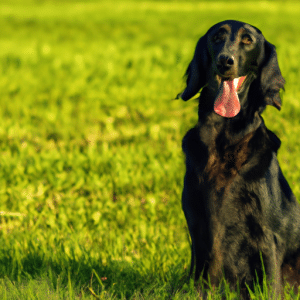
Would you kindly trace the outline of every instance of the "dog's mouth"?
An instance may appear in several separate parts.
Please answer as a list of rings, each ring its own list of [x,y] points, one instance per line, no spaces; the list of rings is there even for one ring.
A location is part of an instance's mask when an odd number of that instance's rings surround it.
[[[225,77],[217,75],[217,79],[220,80],[220,84],[217,95],[214,102],[214,111],[219,115],[228,118],[232,118],[236,116],[240,112],[241,108],[240,101],[239,102],[238,92],[241,88],[246,77],[247,76],[243,76],[236,78],[232,77],[234,76]]]

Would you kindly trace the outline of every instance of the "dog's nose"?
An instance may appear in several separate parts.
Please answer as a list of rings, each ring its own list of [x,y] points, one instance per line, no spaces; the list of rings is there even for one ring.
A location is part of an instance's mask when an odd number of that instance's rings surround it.
[[[234,57],[229,55],[221,55],[218,57],[217,64],[217,68],[220,73],[224,75],[229,72],[231,72],[231,71],[234,66]]]
[[[229,67],[233,66],[234,62],[234,58],[233,56],[221,55],[220,56],[218,62],[218,64],[224,67]]]

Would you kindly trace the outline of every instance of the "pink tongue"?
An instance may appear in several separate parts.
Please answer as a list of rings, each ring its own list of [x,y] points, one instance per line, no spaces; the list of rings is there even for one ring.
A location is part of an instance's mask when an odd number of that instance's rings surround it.
[[[240,104],[235,85],[234,84],[234,80],[230,81],[222,81],[220,89],[218,94],[214,103],[214,111],[221,116],[229,118],[235,117],[240,111],[241,107]]]

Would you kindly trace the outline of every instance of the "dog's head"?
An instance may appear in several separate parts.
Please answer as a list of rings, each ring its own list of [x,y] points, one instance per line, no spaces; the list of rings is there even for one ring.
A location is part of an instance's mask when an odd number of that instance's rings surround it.
[[[187,85],[184,91],[180,95],[183,100],[188,100],[194,96],[202,87],[206,86],[210,89],[215,91],[220,103],[220,108],[222,111],[222,106],[229,105],[224,98],[226,94],[237,93],[243,89],[243,82],[248,82],[248,86],[255,78],[260,99],[264,102],[260,105],[272,105],[279,109],[281,108],[281,101],[279,93],[280,89],[284,88],[284,80],[279,69],[275,47],[265,39],[260,30],[253,26],[242,22],[229,20],[216,24],[198,41],[193,59],[190,63],[186,72],[187,78]]]

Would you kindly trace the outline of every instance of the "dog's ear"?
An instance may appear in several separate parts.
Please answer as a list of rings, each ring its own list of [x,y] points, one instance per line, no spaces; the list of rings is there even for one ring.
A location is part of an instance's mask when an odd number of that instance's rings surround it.
[[[207,37],[207,35],[203,35],[205,36],[201,37],[197,44],[194,56],[187,69],[185,75],[187,78],[187,85],[185,89],[182,94],[178,95],[184,100],[188,100],[194,96],[206,83],[207,79],[206,78],[206,73],[208,61]]]
[[[276,51],[275,46],[265,40],[264,46],[265,48],[265,56],[264,61],[261,72],[261,78],[260,82],[261,86],[261,90],[266,104],[271,105],[275,107],[279,110],[281,109],[281,99],[279,93],[280,89],[284,89],[284,85],[285,81],[281,74],[278,64],[277,55]]]

